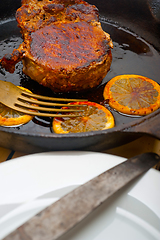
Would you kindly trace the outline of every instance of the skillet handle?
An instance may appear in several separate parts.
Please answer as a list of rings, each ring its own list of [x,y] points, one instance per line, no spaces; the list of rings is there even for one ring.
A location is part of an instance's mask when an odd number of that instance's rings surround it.
[[[150,114],[150,115],[143,117],[143,119],[139,122],[135,124],[134,124],[130,127],[127,128],[122,131],[127,132],[133,132],[139,134],[144,134],[144,133],[156,138],[160,140],[160,109],[159,109],[153,113]]]

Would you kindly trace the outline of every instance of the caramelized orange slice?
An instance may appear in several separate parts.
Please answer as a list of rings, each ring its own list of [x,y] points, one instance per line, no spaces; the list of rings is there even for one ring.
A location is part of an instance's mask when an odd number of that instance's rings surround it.
[[[108,99],[109,101],[109,105],[116,110],[122,113],[132,115],[146,115],[156,110],[160,107],[160,85],[154,81],[146,77],[138,75],[120,75],[111,79],[106,85],[104,89],[104,94],[103,92],[104,99]]]
[[[6,106],[1,103],[0,104],[0,125],[3,126],[18,126],[26,123],[33,119],[33,116],[27,115],[25,115],[25,114],[18,111],[12,109]],[[18,87],[21,88],[23,90],[30,92],[32,92],[27,89],[22,87]]]
[[[66,117],[62,117],[64,118],[59,117],[54,118],[53,123],[53,128],[54,132],[59,134],[62,133],[71,133],[86,132],[93,131],[102,130],[114,127],[114,118],[110,111],[103,106],[99,104],[93,102],[89,102],[88,101],[84,102],[75,102],[71,104],[78,104],[80,105],[74,108],[82,109],[84,111],[79,113],[78,112],[79,116],[77,117],[72,117],[74,118]],[[74,114],[72,113],[71,113],[69,114]]]

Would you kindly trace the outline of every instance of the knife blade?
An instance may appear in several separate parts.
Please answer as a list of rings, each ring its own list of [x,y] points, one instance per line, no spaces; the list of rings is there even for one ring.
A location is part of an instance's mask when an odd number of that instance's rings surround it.
[[[81,221],[99,206],[116,192],[125,186],[134,179],[154,166],[160,161],[160,157],[154,153],[144,153],[128,160],[112,168],[101,174],[77,188],[60,199],[33,217],[21,226],[8,235],[4,240],[54,240],[58,238],[72,228]]]

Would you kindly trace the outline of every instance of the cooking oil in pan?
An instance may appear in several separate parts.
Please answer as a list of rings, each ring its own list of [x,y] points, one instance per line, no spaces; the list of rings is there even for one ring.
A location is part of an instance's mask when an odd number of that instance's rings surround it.
[[[16,69],[13,74],[7,73],[4,69],[0,68],[0,79],[12,82],[16,85],[20,85],[31,90],[33,92],[39,94],[50,96],[60,97],[79,98],[83,98],[105,105],[113,114],[115,118],[116,127],[117,126],[133,121],[133,117],[121,114],[117,112],[110,108],[108,104],[103,98],[103,91],[104,87],[109,80],[114,77],[118,75],[125,74],[135,74],[145,76],[150,78],[157,82],[160,81],[160,70],[159,66],[160,60],[160,54],[153,46],[148,43],[143,39],[130,31],[118,26],[115,24],[108,23],[107,21],[102,21],[102,26],[103,30],[109,33],[113,41],[114,47],[112,51],[112,62],[111,69],[103,80],[100,86],[89,91],[76,93],[55,94],[49,89],[47,89],[41,86],[36,82],[31,79],[22,73],[22,63],[20,62],[16,65]],[[0,33],[4,33],[0,35],[0,58],[4,56],[7,53],[11,53],[14,48],[18,48],[19,45],[22,41],[21,36],[18,30],[17,25],[15,20],[11,20],[11,21],[0,24]],[[35,117],[32,121],[15,129],[23,132],[42,133],[51,133],[51,118],[39,118]],[[12,25],[12,31],[10,31]]]

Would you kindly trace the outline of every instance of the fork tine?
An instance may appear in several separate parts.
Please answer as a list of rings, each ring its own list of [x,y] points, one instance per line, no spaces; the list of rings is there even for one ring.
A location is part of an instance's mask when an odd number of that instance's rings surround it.
[[[15,106],[21,108],[19,109],[24,108],[26,108],[27,111],[27,109],[32,110],[42,111],[53,112],[80,112],[80,110],[78,109],[72,109],[74,108],[69,109],[53,108],[48,108],[36,106],[25,103],[22,103],[22,104],[18,101],[17,100],[14,104]],[[69,106],[67,103],[66,106]],[[74,105],[69,105],[72,106],[76,106]],[[83,111],[82,109],[81,111]]]
[[[68,106],[68,104],[62,103],[49,102],[36,100],[36,99],[29,98],[21,95],[21,96],[18,97],[19,102],[20,101],[32,103],[38,105],[53,106],[57,106],[61,107],[64,106]],[[43,98],[43,99],[47,99],[45,98],[44,97],[44,96],[37,95]],[[72,105],[74,104],[70,104],[74,107],[74,106],[78,106],[78,104],[76,105],[77,104]],[[60,100],[56,98],[56,101],[58,101]],[[79,99],[79,102],[81,102],[83,101]],[[64,101],[66,101],[70,100],[68,99],[66,100]],[[51,99],[53,98],[47,97]],[[78,100],[76,99],[75,99],[76,101]],[[17,102],[16,102],[17,104],[19,103]]]
[[[14,109],[25,114],[36,116],[53,117],[74,117],[81,116],[83,111],[83,109],[75,109],[72,107],[80,106],[76,104],[74,105],[72,104],[68,105],[67,102],[77,102],[75,101],[82,102],[87,101],[83,99],[74,99],[58,98],[48,97],[30,93],[19,88],[12,83],[11,82],[7,82],[0,80],[0,93],[1,103],[2,103],[10,108]],[[61,107],[64,106],[70,106],[71,108],[69,109],[55,108],[55,106]],[[66,102],[67,103],[55,103],[55,101],[61,102],[62,101]],[[59,112],[67,112],[64,114],[58,114],[58,111]],[[67,114],[68,111],[71,114]],[[74,112],[78,112],[75,115]],[[53,112],[57,112],[57,113],[53,113]],[[36,100],[39,99],[41,100]],[[51,102],[46,102],[49,101]]]
[[[34,98],[45,100],[50,101],[57,101],[72,102],[76,102],[79,101],[77,102],[89,101],[86,99],[75,99],[61,98],[57,98],[44,96],[31,93],[21,90],[21,94],[24,96]]]
[[[47,117],[77,117],[82,115],[79,114],[67,114],[51,113],[45,113],[39,112],[32,110],[27,110],[23,108],[16,106],[15,105],[14,109],[25,114],[32,115],[32,116]],[[70,111],[68,112],[71,112],[71,108]],[[59,110],[61,110],[60,108]],[[58,112],[57,110],[56,112]]]

